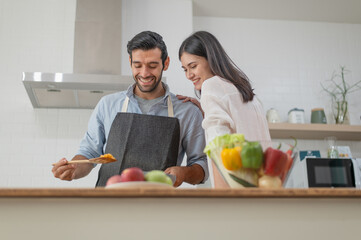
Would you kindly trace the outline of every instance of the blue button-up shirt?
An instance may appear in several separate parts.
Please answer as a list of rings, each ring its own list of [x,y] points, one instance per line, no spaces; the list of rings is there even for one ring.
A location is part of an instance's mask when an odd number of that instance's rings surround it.
[[[170,96],[172,101],[174,112],[174,117],[179,118],[180,128],[180,135],[179,152],[177,161],[177,165],[181,166],[185,153],[187,157],[187,167],[197,163],[203,168],[205,175],[203,182],[208,179],[209,173],[208,174],[207,158],[203,151],[205,147],[205,136],[201,125],[203,117],[201,111],[193,103],[189,102],[184,103],[177,98],[175,94],[169,92],[169,87],[163,83],[166,92],[162,100],[152,106],[147,114],[149,115],[168,116],[167,97]],[[119,92],[105,96],[101,99],[95,108],[89,120],[87,132],[82,140],[77,154],[90,158],[98,157],[104,153],[110,129],[114,119],[118,112],[121,112],[122,106],[127,95],[129,98],[129,102],[127,112],[142,114],[142,113],[134,94],[135,83],[125,91]]]

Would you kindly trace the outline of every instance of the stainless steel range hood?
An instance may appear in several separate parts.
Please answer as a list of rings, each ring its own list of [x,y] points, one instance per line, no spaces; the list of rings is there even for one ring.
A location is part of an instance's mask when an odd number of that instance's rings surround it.
[[[34,108],[94,108],[102,96],[127,89],[134,81],[131,76],[110,75],[86,74],[54,73],[31,72],[23,72],[23,82],[32,104]]]
[[[131,76],[122,76],[120,72],[121,66],[121,1],[117,0],[77,0],[76,5],[75,27],[74,34],[74,46],[73,73],[61,73],[23,72],[23,82],[32,104],[34,108],[94,108],[102,96],[118,91],[126,90],[134,81]]]

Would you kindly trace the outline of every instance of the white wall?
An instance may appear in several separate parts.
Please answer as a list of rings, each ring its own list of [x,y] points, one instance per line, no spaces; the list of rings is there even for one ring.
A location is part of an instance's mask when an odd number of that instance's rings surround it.
[[[129,66],[129,57],[126,48],[127,43],[133,36],[142,31],[149,30],[159,33],[163,38],[167,46],[168,54],[170,58],[170,65],[168,70],[162,74],[166,77],[166,81],[169,85],[172,92],[178,94],[183,94],[194,95],[192,84],[185,84],[185,76],[178,58],[178,49],[184,39],[193,32],[192,5],[191,0],[133,0],[123,0],[122,17],[123,20],[122,31],[123,36],[122,49],[125,49],[122,53],[122,73],[125,75],[131,75],[131,70]]]
[[[75,8],[75,0],[64,1],[60,0],[0,0],[0,81],[1,85],[0,104],[1,113],[0,128],[0,187],[45,187],[88,186],[90,181],[86,179],[71,183],[60,181],[52,177],[51,164],[63,157],[71,158],[76,151],[80,140],[86,130],[86,126],[91,110],[43,109],[33,109],[22,82],[22,71],[63,72],[72,72],[73,66],[73,52]]]
[[[339,64],[345,64],[352,72],[354,80],[360,79],[361,52],[360,48],[361,36],[360,25],[355,25],[234,19],[212,18],[192,18],[192,5],[190,0],[123,0],[122,57],[122,73],[130,74],[127,55],[125,51],[127,41],[135,34],[144,30],[152,30],[160,33],[167,44],[171,61],[170,69],[164,74],[173,92],[189,95],[193,95],[192,85],[185,78],[177,57],[178,48],[183,39],[193,31],[193,19],[195,30],[204,29],[212,31],[222,42],[231,56],[250,77],[266,109],[276,107],[284,114],[292,107],[303,107],[308,115],[311,107],[326,107],[327,101],[326,96],[320,97],[319,81],[327,79]],[[62,72],[72,72],[75,10],[76,0],[0,0],[0,81],[1,85],[0,96],[0,187],[93,187],[97,177],[96,169],[86,178],[71,182],[64,182],[54,178],[51,172],[51,164],[63,157],[71,158],[76,152],[80,141],[86,129],[91,110],[47,109],[33,109],[21,80],[23,71]],[[360,113],[360,105],[355,95],[350,101],[353,111]],[[358,151],[358,157],[361,156],[359,142],[341,142],[351,145],[353,151]],[[323,141],[300,141],[307,148],[313,147],[315,142],[323,147]],[[312,90],[301,95],[295,88]],[[268,87],[279,85],[275,95]],[[360,124],[357,117],[353,116],[351,124]]]
[[[339,66],[344,65],[351,71],[346,77],[347,82],[354,83],[361,80],[361,24],[344,24],[313,22],[267,20],[227,18],[203,17],[194,17],[194,31],[203,30],[209,31],[215,35],[222,44],[229,55],[234,61],[248,76],[251,80],[256,93],[263,103],[265,112],[272,107],[278,110],[283,121],[287,121],[287,115],[289,110],[295,107],[305,109],[306,124],[310,122],[311,109],[319,107],[324,107],[329,123],[334,122],[331,116],[330,97],[322,90],[320,82],[324,83],[331,78],[334,71],[339,71]],[[361,105],[360,95],[361,91],[351,94],[349,98],[350,122],[354,125],[360,125]],[[317,141],[299,141],[299,147],[303,150],[320,150],[322,155],[326,156],[327,143],[322,140]],[[354,156],[361,157],[361,141],[339,141],[338,145],[349,145]]]
[[[53,178],[51,171],[51,164],[63,157],[71,158],[76,153],[81,139],[85,133],[91,110],[47,109],[33,109],[22,82],[22,72],[26,71],[57,72],[72,72],[73,66],[74,29],[76,0],[0,0],[0,81],[1,85],[0,104],[1,113],[0,128],[0,187],[94,187],[97,177],[97,169],[93,170],[90,176],[71,182],[66,182]],[[171,59],[170,69],[164,74],[171,88],[179,93],[191,95],[193,91],[191,86],[184,87],[182,80],[183,75],[177,57],[177,48],[182,40],[192,32],[192,5],[190,0],[179,1],[175,0],[124,0],[122,11],[123,16],[122,41],[124,51],[122,55],[122,70],[124,74],[130,74],[128,57],[125,51],[127,41],[137,33],[144,30],[150,30],[158,32],[164,37]]]
[[[230,56],[251,79],[257,95],[262,101],[266,110],[273,107],[279,110],[283,121],[287,121],[287,114],[290,109],[297,107],[305,110],[306,122],[310,122],[311,109],[317,107],[324,107],[327,114],[331,113],[329,95],[322,91],[320,82],[326,83],[326,80],[330,79],[335,70],[339,71],[339,66],[344,65],[352,72],[345,77],[351,83],[361,80],[361,24],[342,24],[310,22],[224,18],[194,17],[194,30],[207,30],[213,33],[221,42]],[[351,124],[361,124],[360,118],[361,112],[361,101],[359,97],[361,91],[350,95],[349,99],[351,119]],[[330,117],[329,122],[333,120]]]

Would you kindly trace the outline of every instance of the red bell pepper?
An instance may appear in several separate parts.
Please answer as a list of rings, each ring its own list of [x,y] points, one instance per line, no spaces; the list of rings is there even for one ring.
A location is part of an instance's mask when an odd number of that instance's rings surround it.
[[[281,174],[280,176],[282,181],[282,183],[285,179],[287,175],[287,174],[291,167],[293,162],[292,154],[292,150],[289,150],[286,152],[287,156],[287,160],[286,165],[284,170]]]
[[[295,140],[295,144],[293,145],[289,145],[291,146],[290,149],[288,149],[286,153],[287,155],[287,161],[286,166],[282,174],[281,173],[281,178],[282,182],[284,181],[287,175],[287,174],[291,167],[293,163],[293,158],[294,156],[293,151],[297,144],[297,139],[293,138]]]
[[[269,147],[269,148],[266,149],[265,153],[264,168],[264,172],[266,175],[273,176],[280,176],[284,171],[286,167],[287,161],[287,154],[283,152],[280,150]]]

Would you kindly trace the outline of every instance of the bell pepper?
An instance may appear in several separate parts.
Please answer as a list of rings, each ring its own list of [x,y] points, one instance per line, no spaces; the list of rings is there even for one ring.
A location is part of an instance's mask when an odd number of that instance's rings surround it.
[[[280,150],[269,147],[270,148],[267,148],[265,152],[264,171],[265,175],[274,176],[279,176],[284,172],[287,162],[287,154]]]
[[[242,167],[242,163],[240,153],[242,148],[238,146],[234,148],[224,148],[221,153],[221,156],[222,162],[224,166],[227,170],[237,170],[241,168]]]
[[[293,163],[294,151],[293,153],[295,146],[296,148],[297,143],[297,139],[293,138],[295,140],[295,144],[294,145],[290,145],[290,148],[286,151],[287,157],[287,161],[286,166],[283,173],[281,175],[282,182],[284,181],[287,175],[287,174],[291,167]]]
[[[245,142],[243,145],[241,153],[242,164],[244,168],[258,169],[262,166],[263,162],[263,152],[262,147],[259,142]]]

